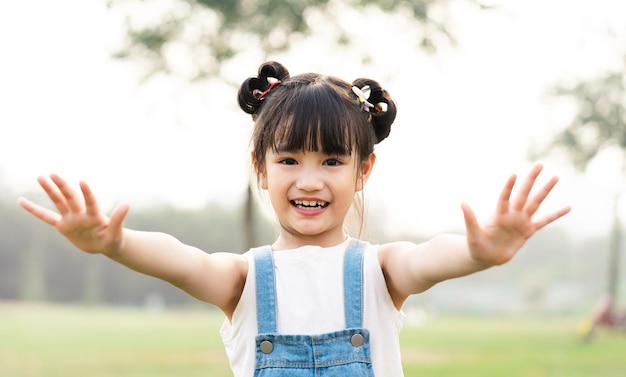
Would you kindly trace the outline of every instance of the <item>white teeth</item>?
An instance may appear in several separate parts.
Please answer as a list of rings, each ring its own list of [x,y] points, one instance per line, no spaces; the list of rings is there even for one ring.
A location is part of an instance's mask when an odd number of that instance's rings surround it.
[[[294,204],[298,206],[311,208],[312,207],[323,207],[327,205],[327,203],[322,201],[299,200],[293,200]]]

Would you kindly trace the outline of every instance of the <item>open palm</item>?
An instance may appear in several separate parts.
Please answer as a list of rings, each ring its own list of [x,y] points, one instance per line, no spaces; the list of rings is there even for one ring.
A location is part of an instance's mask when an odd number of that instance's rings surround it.
[[[64,236],[78,248],[89,253],[103,253],[117,251],[121,245],[123,220],[128,212],[129,206],[121,205],[114,210],[110,218],[103,214],[89,186],[84,182],[80,182],[81,195],[69,186],[66,181],[57,175],[52,174],[49,180],[42,177],[38,178],[39,183],[53,203],[58,212],[53,211],[40,205],[34,203],[24,198],[20,198],[18,202],[22,208],[41,220],[53,226]]]
[[[468,243],[472,257],[476,260],[491,265],[498,265],[508,262],[531,236],[538,230],[568,213],[571,208],[565,207],[534,221],[533,216],[558,181],[558,177],[553,177],[540,189],[533,196],[529,195],[537,179],[543,168],[542,164],[536,164],[523,182],[516,195],[512,199],[511,197],[517,178],[514,174],[507,181],[499,197],[495,212],[490,219],[483,224],[479,224],[471,208],[466,204],[462,205],[466,226]]]

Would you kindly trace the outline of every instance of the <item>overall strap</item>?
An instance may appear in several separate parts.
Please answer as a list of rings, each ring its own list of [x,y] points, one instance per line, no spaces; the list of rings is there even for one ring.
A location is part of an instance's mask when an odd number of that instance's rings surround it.
[[[266,246],[255,250],[254,254],[255,260],[255,265],[257,314],[258,334],[277,333],[277,321],[274,267],[273,259],[270,246]]]
[[[352,328],[361,328],[363,315],[363,253],[366,243],[352,238],[345,253],[344,260],[344,271],[343,275],[344,285],[344,310],[347,329]]]

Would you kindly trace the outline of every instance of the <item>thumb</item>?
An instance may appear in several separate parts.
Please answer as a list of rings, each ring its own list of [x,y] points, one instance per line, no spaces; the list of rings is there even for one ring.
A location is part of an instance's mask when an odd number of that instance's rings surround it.
[[[461,208],[463,212],[466,229],[468,235],[476,232],[479,230],[480,226],[476,217],[473,211],[470,206],[466,203],[461,203]]]
[[[109,221],[109,227],[108,225],[109,230],[112,234],[110,235],[115,239],[121,239],[124,220],[130,209],[130,206],[127,204],[119,204],[112,212]]]

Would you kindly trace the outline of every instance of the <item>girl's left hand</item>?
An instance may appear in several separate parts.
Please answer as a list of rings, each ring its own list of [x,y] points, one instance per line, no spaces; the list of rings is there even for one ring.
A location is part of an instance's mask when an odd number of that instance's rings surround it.
[[[536,220],[531,219],[558,181],[558,177],[554,176],[537,192],[533,196],[529,194],[543,168],[542,164],[536,164],[525,179],[516,195],[511,199],[512,192],[517,179],[516,175],[512,175],[507,181],[500,195],[495,213],[485,224],[479,224],[471,208],[466,204],[462,204],[467,233],[467,241],[471,256],[475,261],[489,265],[500,265],[509,261],[532,235],[538,230],[567,214],[572,209],[568,206]]]

